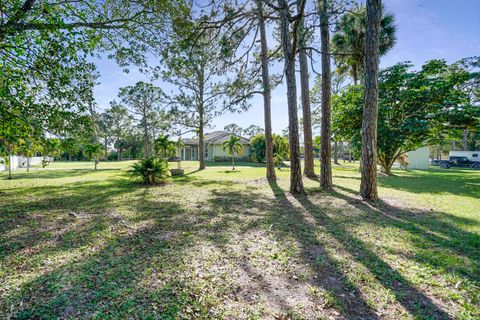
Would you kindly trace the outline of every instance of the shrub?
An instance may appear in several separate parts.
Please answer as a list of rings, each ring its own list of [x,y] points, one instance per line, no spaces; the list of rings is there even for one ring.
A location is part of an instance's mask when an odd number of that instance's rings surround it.
[[[183,176],[184,174],[184,169],[180,169],[176,168],[178,169],[170,169],[171,176]]]
[[[231,156],[214,156],[213,161],[216,162],[231,162]],[[235,157],[235,161],[240,162],[250,162],[252,161],[249,156],[242,156],[240,157]]]
[[[168,162],[164,159],[160,159],[153,157],[150,157],[140,160],[131,166],[130,173],[132,178],[141,178],[145,184],[149,184],[166,183],[171,175],[171,173],[168,167]]]

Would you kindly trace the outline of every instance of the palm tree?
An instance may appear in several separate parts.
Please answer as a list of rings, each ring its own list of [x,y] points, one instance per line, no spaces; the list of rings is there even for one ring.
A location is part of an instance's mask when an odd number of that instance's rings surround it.
[[[363,76],[365,65],[365,46],[366,24],[366,9],[364,5],[358,5],[354,10],[341,17],[336,27],[337,31],[332,38],[332,52],[339,54],[335,56],[335,62],[337,66],[337,72],[341,74],[346,74],[350,73],[356,85],[359,78]],[[380,25],[379,48],[379,55],[381,56],[387,53],[395,45],[396,39],[396,27],[394,17],[391,13],[382,14]],[[385,12],[384,7],[381,12]]]
[[[170,157],[175,155],[176,150],[176,146],[174,141],[169,140],[169,135],[161,135],[156,139],[155,140],[154,144],[155,154],[158,156],[166,159]]]
[[[96,172],[99,160],[104,154],[105,153],[104,148],[102,144],[85,144],[83,150],[85,155],[90,159],[94,158],[94,169]]]
[[[241,138],[237,136],[231,135],[230,135],[229,139],[223,142],[223,150],[228,152],[228,153],[232,155],[232,170],[235,170],[235,163],[234,161],[235,153],[240,154],[243,152],[243,146],[240,141],[241,141]]]

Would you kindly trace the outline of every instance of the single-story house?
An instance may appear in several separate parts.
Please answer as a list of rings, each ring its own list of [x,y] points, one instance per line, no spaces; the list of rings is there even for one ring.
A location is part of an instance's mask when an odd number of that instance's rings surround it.
[[[223,150],[223,142],[229,139],[232,134],[224,131],[215,131],[204,135],[204,157],[206,161],[214,161],[214,157],[231,157],[228,152]],[[198,138],[188,138],[183,140],[184,146],[177,155],[181,160],[198,160],[199,149]],[[248,157],[251,155],[250,140],[241,136],[235,135],[241,138],[240,142],[243,146],[243,153],[235,156],[237,158],[244,157]]]

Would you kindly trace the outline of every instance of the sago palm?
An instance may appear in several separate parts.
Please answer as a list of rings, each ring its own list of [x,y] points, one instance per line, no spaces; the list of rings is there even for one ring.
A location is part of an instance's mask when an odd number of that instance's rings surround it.
[[[358,79],[363,77],[365,54],[366,13],[366,9],[364,5],[359,5],[352,11],[342,16],[338,22],[336,28],[337,29],[332,38],[332,51],[334,54],[337,71],[341,74],[346,74],[350,73],[355,84],[357,84]],[[381,22],[380,35],[379,52],[380,56],[386,54],[395,45],[396,39],[396,27],[394,18],[392,14],[387,13],[382,16]]]
[[[227,152],[228,152],[228,154],[232,155],[232,170],[235,170],[235,164],[234,157],[235,159],[235,154],[241,154],[243,151],[243,146],[240,141],[241,141],[241,138],[237,136],[231,135],[230,135],[229,139],[223,142],[223,150]]]
[[[129,171],[132,178],[141,178],[145,184],[161,184],[166,183],[171,175],[170,171],[168,168],[168,163],[166,159],[160,159],[153,157],[148,157],[137,162],[132,165]]]

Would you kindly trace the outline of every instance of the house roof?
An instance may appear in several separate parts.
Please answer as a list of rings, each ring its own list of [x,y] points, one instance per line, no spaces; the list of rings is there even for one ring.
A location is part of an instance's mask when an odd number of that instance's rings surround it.
[[[221,144],[225,141],[228,140],[230,135],[232,135],[233,134],[223,131],[216,131],[209,133],[205,134],[205,136],[204,140],[205,144]],[[198,139],[191,138],[187,138],[183,140],[185,145],[198,145]],[[241,143],[244,144],[249,144],[250,140],[246,138],[236,135],[235,136],[241,137]]]

